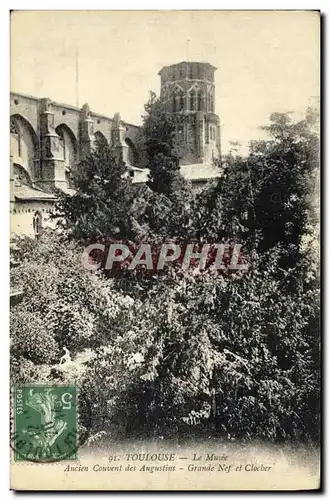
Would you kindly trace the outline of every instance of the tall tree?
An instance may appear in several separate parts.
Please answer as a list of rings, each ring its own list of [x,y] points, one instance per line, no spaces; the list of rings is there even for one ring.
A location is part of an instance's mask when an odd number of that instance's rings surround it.
[[[192,191],[191,184],[184,179],[180,172],[180,153],[184,144],[180,138],[184,117],[180,114],[175,114],[167,112],[163,104],[152,91],[145,107],[145,113],[143,117],[142,133],[147,159],[147,164],[150,172],[147,184],[154,194],[150,198],[146,216],[152,229],[165,235],[177,236],[185,234],[191,218],[190,213],[190,208],[192,197]]]
[[[199,233],[206,234],[212,239],[230,238],[242,240],[254,246],[259,252],[263,252],[279,244],[286,246],[287,253],[295,260],[299,251],[301,239],[307,229],[315,187],[319,161],[318,154],[319,140],[315,126],[318,116],[309,109],[305,119],[295,123],[288,114],[275,113],[271,115],[269,125],[262,128],[269,134],[269,139],[251,142],[249,155],[246,157],[230,154],[225,157],[223,162],[224,172],[217,185],[204,194],[206,200],[202,206],[203,215],[200,219]]]

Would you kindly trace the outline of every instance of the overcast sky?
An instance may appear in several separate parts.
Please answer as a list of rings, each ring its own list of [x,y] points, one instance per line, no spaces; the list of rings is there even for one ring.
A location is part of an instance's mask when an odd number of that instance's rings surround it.
[[[124,120],[138,124],[150,89],[159,94],[160,80],[157,73],[164,66],[185,60],[209,62],[217,67],[215,82],[216,86],[215,106],[222,123],[222,150],[227,151],[229,141],[237,140],[244,144],[260,135],[259,126],[267,122],[270,114],[275,111],[303,111],[312,96],[319,96],[319,20],[316,12],[272,12],[168,11],[127,12],[105,11],[19,11],[12,14],[11,47],[11,90],[40,97],[49,97],[55,101],[75,105],[78,99],[79,107],[88,102],[92,110],[110,116],[119,111]],[[76,49],[79,54],[79,96],[76,90]]]

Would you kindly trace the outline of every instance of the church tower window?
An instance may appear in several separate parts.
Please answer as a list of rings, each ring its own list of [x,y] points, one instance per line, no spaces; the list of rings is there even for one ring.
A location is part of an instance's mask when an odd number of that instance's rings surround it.
[[[180,92],[179,99],[179,108],[180,110],[184,110],[184,96],[183,92]]]
[[[210,100],[210,111],[213,112],[214,112],[214,99],[212,94],[211,93]]]
[[[192,93],[191,91],[190,96],[190,110],[195,110],[196,108],[196,97],[193,91]]]
[[[202,95],[200,90],[197,95],[197,108],[200,112],[202,109]]]

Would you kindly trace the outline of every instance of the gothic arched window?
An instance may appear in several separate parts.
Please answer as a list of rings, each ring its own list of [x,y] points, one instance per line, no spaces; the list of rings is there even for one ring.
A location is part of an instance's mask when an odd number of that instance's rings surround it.
[[[189,98],[189,104],[190,102],[189,109],[191,110],[195,110],[195,96],[193,92],[191,92]]]
[[[101,131],[96,131],[94,135],[95,139],[95,143],[100,146],[107,146],[108,143],[106,138]]]
[[[128,155],[128,159],[130,164],[134,166],[137,166],[139,163],[139,154],[138,150],[136,146],[133,142],[129,137],[126,137],[125,139],[125,143],[129,146]]]
[[[61,128],[58,128],[57,133],[60,139],[60,147],[63,153],[63,159],[66,160],[66,152],[65,141],[63,131]]]
[[[13,158],[13,163],[17,164],[24,168],[32,180],[36,177],[36,166],[39,155],[39,141],[35,131],[31,125],[23,116],[17,114],[12,116],[11,115],[10,126],[10,153]]]
[[[77,141],[75,136],[72,131],[67,125],[62,123],[62,124],[58,125],[55,130],[59,138],[59,157],[64,160],[65,167],[70,168],[77,164],[78,154]]]
[[[182,91],[179,96],[179,108],[180,110],[184,110],[184,95]]]
[[[200,91],[199,91],[197,95],[197,108],[200,112],[202,109],[202,95]]]
[[[212,109],[211,108],[211,96],[209,93],[207,96],[207,110],[209,113]]]
[[[33,218],[33,228],[35,236],[35,238],[39,238],[40,235],[42,230],[42,215],[40,211],[36,211]]]
[[[65,177],[67,185],[67,186],[69,189],[73,189],[74,187],[73,182],[71,169],[67,168],[66,167],[65,173]]]

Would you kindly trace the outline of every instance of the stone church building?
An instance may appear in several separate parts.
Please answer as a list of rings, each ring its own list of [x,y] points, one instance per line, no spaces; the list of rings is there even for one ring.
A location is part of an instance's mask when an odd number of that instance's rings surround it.
[[[80,109],[76,107],[54,102],[47,98],[39,98],[11,92],[10,101],[10,197],[11,233],[38,237],[43,226],[52,224],[49,218],[56,200],[54,193],[55,187],[69,193],[75,193],[70,178],[71,167],[91,152],[97,142],[105,142],[111,146],[116,154],[122,153],[131,181],[138,184],[147,181],[148,169],[143,167],[143,159],[139,157],[136,144],[139,127],[121,120],[118,112],[112,118],[92,112],[87,103]],[[191,62],[182,62],[162,68],[159,73],[161,80],[161,89],[160,98],[166,110],[180,118],[177,130],[177,142],[180,154],[181,174],[197,187],[220,175],[212,161],[220,156],[220,121],[214,110],[214,73],[216,68],[207,63]]]

